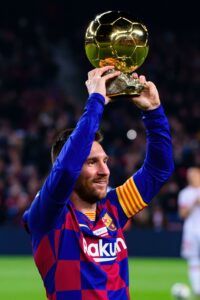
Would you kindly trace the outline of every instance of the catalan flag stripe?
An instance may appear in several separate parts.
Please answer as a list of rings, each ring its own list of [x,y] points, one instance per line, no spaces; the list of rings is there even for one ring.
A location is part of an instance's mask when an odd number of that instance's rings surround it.
[[[127,216],[127,217],[131,217],[131,212],[130,212],[128,207],[126,203],[126,202],[123,201],[123,197],[122,190],[123,192],[122,186],[121,186],[116,189],[116,190],[120,204],[121,204],[122,208]]]
[[[122,202],[120,203],[123,203],[124,207],[126,207],[128,212],[128,215],[131,216],[131,212],[132,214],[130,206],[128,202],[124,201],[125,197],[124,190],[122,186],[120,188],[121,195],[122,197],[121,198]]]
[[[138,208],[138,210],[140,210],[145,206],[143,206],[141,201],[138,195],[136,190],[136,186],[131,183],[134,181],[130,182],[132,181],[128,181],[127,184],[127,188],[130,192],[132,196],[132,198],[134,198],[135,203]]]
[[[131,217],[136,214],[136,213],[148,205],[143,201],[143,200],[134,182],[132,177],[131,177],[121,186],[116,189],[116,190],[120,204],[122,207],[122,208],[127,216],[127,217]]]
[[[94,221],[96,217],[96,212],[90,211],[92,212],[88,211],[84,213],[91,221]]]
[[[137,208],[134,202],[133,200],[132,202],[133,197],[132,197],[130,192],[129,194],[128,187],[126,190],[124,187],[124,193],[126,197],[125,196],[125,201],[130,204],[130,205],[132,209],[132,211],[131,209],[133,215],[138,212],[139,209]]]
[[[134,199],[129,198],[131,199],[127,199],[126,193],[126,189],[124,184],[123,186],[120,187],[122,192],[123,197],[121,203],[122,205],[122,203],[128,207],[129,207],[129,213],[128,217],[129,217],[133,216],[136,212],[134,210],[132,206],[133,200]]]
[[[136,200],[136,196],[134,192],[132,191],[132,187],[130,185],[128,181],[127,180],[126,187],[129,193],[130,197],[130,201],[134,202],[135,207],[137,207],[136,210],[137,212],[141,209],[138,205],[137,201]]]
[[[135,193],[137,197],[137,199],[140,204],[141,209],[147,206],[147,205],[143,200],[135,184],[133,180],[133,178],[130,178],[129,182],[133,188]]]
[[[131,216],[135,214],[134,211],[134,209],[132,205],[132,201],[127,201],[126,189],[124,189],[121,187],[123,198],[124,203],[126,204],[129,209],[130,215]]]

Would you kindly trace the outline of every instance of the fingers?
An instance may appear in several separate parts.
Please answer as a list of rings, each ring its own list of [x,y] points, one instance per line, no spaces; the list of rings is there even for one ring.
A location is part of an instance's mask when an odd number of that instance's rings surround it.
[[[132,78],[134,79],[138,79],[138,75],[135,71],[133,74],[132,72]]]
[[[145,84],[146,82],[146,77],[144,75],[140,75],[139,78],[139,80],[141,84]]]
[[[135,72],[133,73],[132,74],[132,78],[134,79],[138,79],[141,84],[145,84],[146,82],[146,77],[144,75],[140,75],[140,76]]]
[[[110,79],[120,75],[121,72],[120,71],[116,71],[114,72],[113,72],[103,76],[104,80],[106,81]]]
[[[105,72],[114,68],[114,66],[104,66],[106,67],[98,68],[94,69],[89,72],[88,73],[88,79],[95,77],[93,76],[97,77],[101,77]]]

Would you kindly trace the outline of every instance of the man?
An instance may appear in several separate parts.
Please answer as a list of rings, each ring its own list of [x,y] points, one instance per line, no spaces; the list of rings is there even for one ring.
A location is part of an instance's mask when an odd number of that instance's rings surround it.
[[[179,214],[182,219],[184,219],[183,233],[181,254],[188,262],[188,271],[191,284],[194,293],[197,299],[200,299],[200,169],[196,167],[192,167],[187,170],[187,179],[188,185],[184,189],[179,192],[178,198]]]
[[[97,300],[106,299],[130,299],[129,293],[127,248],[122,230],[129,218],[144,208],[165,182],[171,174],[173,169],[171,140],[168,123],[161,106],[158,93],[154,84],[146,80],[144,76],[139,77],[140,82],[145,84],[145,88],[139,97],[135,97],[131,100],[143,111],[143,118],[147,131],[147,155],[143,166],[134,176],[128,179],[123,185],[111,190],[107,193],[110,172],[107,163],[108,158],[99,142],[100,138],[98,130],[104,107],[110,100],[106,95],[106,81],[119,75],[118,71],[110,74],[104,73],[113,68],[111,65],[90,71],[86,83],[89,94],[89,98],[83,114],[71,135],[67,138],[66,130],[58,139],[52,149],[52,157],[55,161],[52,170],[38,195],[37,195],[30,208],[24,215],[24,219],[32,238],[34,259],[44,282],[48,299],[64,300],[71,299]],[[137,74],[132,75],[137,78]]]

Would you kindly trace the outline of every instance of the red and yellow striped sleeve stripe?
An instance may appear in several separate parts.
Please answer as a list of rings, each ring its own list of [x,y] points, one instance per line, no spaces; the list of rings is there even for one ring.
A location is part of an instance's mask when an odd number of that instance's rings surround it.
[[[122,185],[116,188],[118,199],[123,210],[127,216],[129,218],[133,216],[142,209],[148,205],[143,201],[143,200],[134,182],[132,177],[131,177]]]

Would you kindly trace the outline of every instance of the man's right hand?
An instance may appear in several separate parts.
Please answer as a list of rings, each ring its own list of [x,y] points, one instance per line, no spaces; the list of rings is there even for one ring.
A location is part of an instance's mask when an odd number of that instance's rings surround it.
[[[104,75],[105,72],[114,68],[113,66],[104,66],[106,67],[98,68],[94,69],[89,72],[88,73],[88,81],[87,79],[86,84],[88,91],[89,95],[93,93],[98,93],[102,95],[105,99],[105,104],[107,104],[111,100],[106,94],[106,81],[110,79],[116,77],[120,75],[120,71],[116,71],[112,73],[109,73]]]

